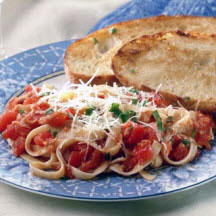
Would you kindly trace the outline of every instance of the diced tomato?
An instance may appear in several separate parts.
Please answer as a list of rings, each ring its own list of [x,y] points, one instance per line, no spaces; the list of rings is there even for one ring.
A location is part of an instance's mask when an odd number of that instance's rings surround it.
[[[18,98],[16,97],[14,97],[10,99],[7,105],[7,108],[10,110],[14,109],[15,105],[17,104]]]
[[[126,126],[123,126],[123,139],[126,146],[127,147],[132,147],[137,143],[141,141],[143,138],[144,140],[144,130],[145,130],[143,126],[142,125],[130,122],[131,123],[126,123]]]
[[[18,157],[25,152],[25,138],[21,137],[18,137],[14,142],[13,140],[12,147],[12,148],[14,155]]]
[[[95,149],[91,146],[86,144],[87,143],[77,143],[67,150],[69,151],[71,151],[68,161],[68,162],[70,165],[80,169],[81,170],[85,172],[95,169],[100,165],[103,160],[103,155],[99,150]],[[66,151],[64,155],[64,157],[67,163],[67,151]]]
[[[197,143],[201,146],[203,146],[207,149],[209,150],[211,149],[210,140],[212,139],[211,128],[214,128],[215,126],[213,119],[211,116],[204,114],[200,113],[202,112],[197,112],[195,126],[196,130],[196,134],[195,139]]]
[[[39,104],[39,108],[42,110],[46,110],[51,107],[50,106],[48,103],[44,102],[43,102]]]
[[[145,137],[144,135],[145,139],[147,139],[151,141],[157,140],[157,136],[155,131],[150,127],[145,127],[145,132],[144,130]]]
[[[189,147],[188,147],[182,143],[180,143],[176,145],[171,152],[170,151],[169,158],[170,158],[175,161],[179,161],[185,158],[187,155],[189,151]]]
[[[95,169],[100,165],[103,159],[103,156],[101,152],[95,149],[93,153],[91,154],[90,158],[91,159],[87,161],[82,163],[81,168],[82,171],[86,172],[90,170]]]
[[[25,89],[26,93],[33,91],[31,90],[33,90],[31,85],[28,85],[28,87],[27,85]]]
[[[74,151],[72,152],[71,153],[69,159],[69,164],[74,167],[79,168],[82,162],[82,158],[83,159],[79,152],[75,151]]]
[[[125,139],[128,139],[130,137],[131,131],[132,133],[134,123],[132,121],[128,121],[123,125],[122,126],[122,134]]]
[[[48,124],[54,127],[60,127],[64,126],[65,122],[69,119],[68,115],[62,112],[58,111],[57,112],[53,112],[52,114],[45,116],[44,117],[40,119],[39,123],[42,124]]]
[[[27,85],[29,86],[26,86],[25,90],[27,94],[28,93],[31,92],[33,89],[31,85]],[[36,87],[36,91],[39,92],[40,92],[41,88],[40,87]]]
[[[150,101],[154,101],[155,105],[158,107],[165,107],[169,105],[169,103],[164,99],[163,99],[161,95],[157,94],[154,92],[152,92],[153,96],[153,97],[148,100]]]
[[[67,109],[66,112],[66,113],[71,114],[74,116],[76,113],[76,111],[72,108],[71,107]]]
[[[153,156],[153,152],[151,143],[153,143],[149,140],[143,140],[142,142],[138,143],[136,147],[133,150],[133,154],[140,163],[145,163],[147,161],[151,160]]]
[[[65,171],[65,177],[67,177],[71,179],[74,179],[75,177],[72,172],[71,168],[68,166],[64,167],[66,168]]]
[[[48,131],[44,131],[46,132],[43,132],[35,136],[33,140],[36,145],[43,147],[48,144],[49,141],[53,139],[52,133]]]
[[[23,104],[25,105],[29,104],[33,104],[37,102],[40,98],[39,96],[33,96],[31,97],[26,99]]]
[[[103,92],[99,92],[97,96],[98,96],[98,98],[104,99],[105,98],[105,94]]]
[[[23,137],[25,138],[28,134],[30,132],[30,128],[28,128],[19,124],[14,122],[14,123],[11,124],[7,126],[6,130],[4,130],[4,132],[2,134],[3,139],[6,139],[11,138],[9,139],[15,140],[19,137]]]
[[[0,120],[0,131],[4,131],[7,127],[7,126],[13,122],[14,120],[15,122],[18,112],[16,111],[5,111],[2,115],[1,113]]]
[[[183,136],[176,134],[175,133],[172,137],[172,142],[170,143],[171,142],[166,143],[168,151],[168,154],[169,158],[175,161],[179,161],[185,158],[187,155],[189,151],[189,146],[186,145],[182,143],[182,140],[186,139]]]
[[[125,171],[123,172],[127,172],[131,171],[138,162],[137,158],[135,157],[131,157],[133,156],[129,157],[125,160],[123,164],[124,166],[123,170]]]
[[[175,134],[172,136],[172,143],[173,145],[177,145],[181,143],[181,140],[184,138],[182,136]]]
[[[82,158],[87,160],[90,156],[94,150],[94,148],[92,146],[88,145],[85,143],[76,143],[78,144],[74,145],[73,149],[76,151],[79,151],[81,156],[82,156]]]
[[[70,107],[70,109],[69,107],[66,111],[66,113],[71,114],[74,116],[76,114],[76,110]],[[81,110],[79,110],[77,115],[79,116],[85,113],[85,109]]]
[[[33,110],[36,111],[44,111],[50,108],[50,105],[49,104],[45,102],[41,102],[40,104],[36,104],[33,106]]]
[[[155,132],[152,128],[148,127],[146,127],[137,123],[133,123],[130,121],[126,123],[125,123],[122,128],[123,138],[124,144],[128,147],[130,148],[136,146],[134,145],[140,142],[144,139],[147,139],[152,141],[157,139],[156,133]]]
[[[39,120],[40,120],[44,115],[40,113],[35,112],[37,113],[28,113],[23,119],[23,121],[24,123],[29,125],[32,129],[37,127],[40,126]]]

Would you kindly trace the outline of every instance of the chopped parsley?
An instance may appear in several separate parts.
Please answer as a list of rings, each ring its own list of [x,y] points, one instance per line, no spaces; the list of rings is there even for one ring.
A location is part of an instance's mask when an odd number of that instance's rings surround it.
[[[108,161],[111,159],[110,153],[106,153],[105,156],[105,160]]]
[[[51,108],[52,109],[48,109],[45,113],[46,115],[50,114],[54,112],[55,111]]]
[[[163,124],[160,116],[157,110],[156,110],[152,112],[152,114],[157,124],[158,130],[162,131],[163,133],[164,129]]]
[[[144,99],[142,106],[145,106],[147,104],[148,100],[147,98],[145,101]]]
[[[121,115],[121,110],[119,108],[119,104],[117,103],[112,103],[111,107],[109,111],[112,112],[113,112],[113,113],[115,117],[119,117],[120,113]]]
[[[50,130],[48,131],[52,134],[53,138],[57,138],[56,137],[58,133],[57,131]]]
[[[95,45],[99,43],[97,39],[95,38],[93,38],[94,42]]]
[[[188,102],[190,99],[190,97],[185,97],[184,100],[186,102]]]
[[[189,146],[190,145],[190,141],[186,139],[182,139],[181,141],[185,146]]]
[[[70,113],[68,113],[68,117],[72,120],[73,120],[73,115]]]
[[[45,92],[40,95],[38,96],[41,97],[42,97],[50,95],[50,92]]]
[[[133,88],[129,90],[131,93],[135,93],[138,94],[139,92],[137,89]]]
[[[172,123],[173,121],[173,116],[168,116],[166,120],[166,123]]]
[[[138,99],[132,99],[132,104],[136,105],[138,103]]]
[[[129,70],[131,74],[134,74],[135,73],[135,69],[131,69]]]
[[[91,107],[87,109],[86,108],[85,115],[91,116],[89,115],[92,115],[93,111],[93,110],[97,109],[95,107]]]
[[[137,122],[136,112],[135,112],[131,110],[126,110],[126,111],[121,113],[120,116],[119,116],[123,123],[127,122],[130,117],[133,122]]]
[[[117,31],[117,29],[113,27],[109,29],[109,31],[111,34],[115,34]]]
[[[136,114],[137,113],[131,110],[127,110],[124,112],[123,112],[119,109],[119,105],[118,103],[114,103],[111,105],[110,112],[112,112],[117,119],[119,117],[122,121],[124,124],[127,120],[128,122],[128,120],[130,117],[132,121],[137,122]]]
[[[192,132],[191,137],[195,139],[196,138],[197,130],[196,129]]]
[[[21,115],[25,113],[24,110],[20,109],[18,111]]]

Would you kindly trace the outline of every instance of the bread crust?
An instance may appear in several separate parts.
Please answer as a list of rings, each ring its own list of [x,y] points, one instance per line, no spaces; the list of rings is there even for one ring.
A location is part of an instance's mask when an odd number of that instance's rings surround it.
[[[152,35],[145,35],[130,42],[124,45],[113,58],[112,63],[112,68],[116,76],[123,85],[128,86],[133,86],[141,90],[154,91],[158,88],[159,81],[162,86],[159,91],[170,103],[178,105],[180,104],[190,110],[198,109],[206,113],[216,114],[216,87],[214,87],[216,82],[216,35],[214,34],[210,35],[193,32],[185,33],[181,31],[169,31],[171,32],[160,33]],[[132,67],[136,69],[136,73],[132,74],[128,71]],[[157,58],[153,59],[154,55]],[[150,71],[146,70],[147,67]]]
[[[111,25],[103,29],[98,30],[83,38],[71,44],[66,51],[64,59],[65,70],[68,78],[73,82],[78,82],[81,78],[84,82],[90,79],[95,72],[97,67],[101,69],[95,77],[93,83],[100,84],[118,82],[111,68],[111,60],[121,46],[136,38],[146,34],[152,34],[172,30],[182,30],[186,32],[193,30],[197,32],[202,32],[208,34],[216,33],[216,21],[215,17],[184,16],[168,16],[162,15],[160,16],[132,20]],[[113,28],[117,29],[116,34],[112,34],[108,31]],[[95,46],[94,42],[94,37],[98,42]]]

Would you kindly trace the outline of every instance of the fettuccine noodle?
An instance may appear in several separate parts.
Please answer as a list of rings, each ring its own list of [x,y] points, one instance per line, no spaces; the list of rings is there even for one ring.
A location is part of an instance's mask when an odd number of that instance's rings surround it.
[[[28,161],[30,166],[30,172],[35,176],[50,179],[59,179],[64,177],[88,180],[94,178],[102,173],[114,173],[124,176],[139,175],[148,180],[156,179],[156,174],[150,174],[148,170],[156,170],[164,165],[180,166],[190,162],[199,156],[199,151],[203,148],[211,150],[210,142],[213,136],[214,123],[212,117],[197,111],[189,111],[181,107],[171,106],[159,93],[139,91],[130,87],[105,86],[91,86],[83,84],[66,84],[62,89],[58,90],[48,85],[38,88],[31,86],[27,86],[26,91],[22,96],[12,98],[9,102],[5,111],[0,117],[0,128],[3,138],[8,140],[15,156],[19,156]]]

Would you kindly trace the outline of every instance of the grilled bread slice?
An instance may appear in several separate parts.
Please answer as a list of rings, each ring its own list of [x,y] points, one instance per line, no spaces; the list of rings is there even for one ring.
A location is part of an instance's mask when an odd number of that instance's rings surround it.
[[[66,52],[64,62],[66,73],[71,82],[79,82],[79,78],[86,82],[94,75],[95,75],[94,83],[99,84],[108,83],[112,84],[112,82],[117,81],[111,68],[111,60],[121,46],[130,41],[143,35],[150,34],[154,34],[160,32],[164,32],[172,30],[181,30],[185,32],[191,31],[202,32],[209,34],[216,33],[216,18],[204,17],[180,16],[158,16],[156,17],[133,20],[112,25],[103,29],[101,29],[89,35],[82,39],[75,42],[69,46]],[[98,68],[97,74],[95,73]]]
[[[180,31],[174,32],[160,33],[153,35],[147,35],[136,39],[124,45],[113,58],[112,63],[113,70],[116,76],[123,85],[129,86],[133,86],[138,89],[147,90],[157,90],[160,85],[159,92],[173,103],[178,101],[184,106],[189,109],[198,109],[205,112],[212,113],[216,113],[216,35],[206,35],[192,32],[186,34]]]

